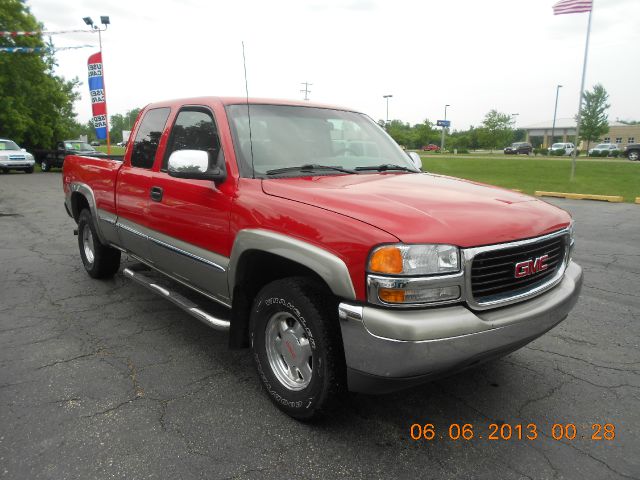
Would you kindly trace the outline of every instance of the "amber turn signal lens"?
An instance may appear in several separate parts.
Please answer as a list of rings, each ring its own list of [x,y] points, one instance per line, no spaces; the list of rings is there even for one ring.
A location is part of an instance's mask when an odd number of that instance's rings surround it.
[[[373,272],[388,274],[395,274],[402,273],[403,269],[403,261],[400,249],[394,246],[387,247],[382,247],[375,251],[371,257],[369,267],[370,271]]]
[[[379,288],[378,295],[381,300],[388,303],[404,303],[405,299],[405,291],[397,289]]]

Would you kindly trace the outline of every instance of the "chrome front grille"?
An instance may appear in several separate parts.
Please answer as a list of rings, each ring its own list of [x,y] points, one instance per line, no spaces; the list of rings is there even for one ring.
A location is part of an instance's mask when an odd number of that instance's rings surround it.
[[[488,308],[511,303],[527,299],[550,288],[561,280],[567,265],[570,239],[566,229],[542,237],[498,245],[474,248],[465,250],[467,282],[467,301],[472,308]],[[544,263],[548,268],[532,272],[520,278],[516,277],[516,264],[532,261],[546,255]]]

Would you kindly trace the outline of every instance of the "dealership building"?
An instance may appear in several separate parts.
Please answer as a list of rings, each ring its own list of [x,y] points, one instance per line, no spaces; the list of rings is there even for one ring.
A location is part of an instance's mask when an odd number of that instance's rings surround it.
[[[526,141],[530,142],[534,147],[549,147],[552,143],[561,142],[575,142],[576,122],[574,118],[557,118],[554,130],[552,122],[544,122],[526,126],[518,127],[526,132]],[[599,140],[599,142],[608,143],[617,143],[621,149],[625,146],[631,143],[640,143],[640,125],[629,125],[618,122],[610,122],[609,129]]]

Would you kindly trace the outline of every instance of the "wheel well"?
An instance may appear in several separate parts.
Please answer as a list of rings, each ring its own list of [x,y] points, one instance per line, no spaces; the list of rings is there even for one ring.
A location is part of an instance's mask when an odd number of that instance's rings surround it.
[[[73,192],[71,198],[71,205],[73,218],[77,222],[80,214],[83,209],[90,209],[89,203],[85,196],[78,192]]]
[[[257,250],[250,250],[243,253],[238,262],[235,278],[236,282],[233,288],[232,316],[229,340],[231,348],[244,348],[249,346],[249,321],[251,306],[255,297],[264,286],[273,281],[294,276],[304,276],[314,279],[329,295],[333,295],[328,285],[317,273],[305,266],[281,256]]]

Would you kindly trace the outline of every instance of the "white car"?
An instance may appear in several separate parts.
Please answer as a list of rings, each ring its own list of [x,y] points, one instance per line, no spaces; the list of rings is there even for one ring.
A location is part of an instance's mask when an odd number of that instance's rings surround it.
[[[556,151],[564,149],[565,151],[564,155],[571,155],[574,149],[575,149],[575,145],[572,143],[554,143],[549,149],[549,154],[554,156]]]
[[[603,152],[607,152],[607,156],[611,156],[615,152],[620,152],[619,148],[617,144],[606,143],[602,143],[597,145],[593,148],[588,151],[588,156],[592,156],[595,152],[597,156],[603,156]]]
[[[33,173],[35,162],[34,157],[24,149],[21,149],[16,143],[11,140],[0,138],[0,171],[7,173],[11,170],[21,170],[27,173]]]

